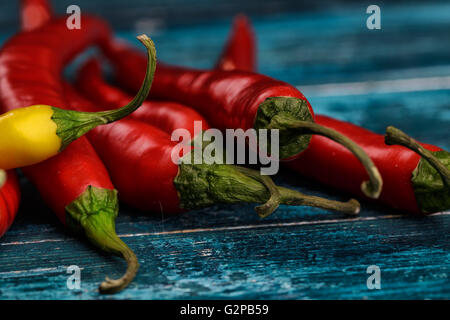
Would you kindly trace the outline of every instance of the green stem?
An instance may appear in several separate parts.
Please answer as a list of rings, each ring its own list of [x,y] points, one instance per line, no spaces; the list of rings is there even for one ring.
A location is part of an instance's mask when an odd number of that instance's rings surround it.
[[[92,243],[103,251],[112,253],[123,258],[127,263],[127,269],[124,275],[118,279],[107,279],[100,285],[99,290],[102,293],[115,293],[120,291],[129,285],[134,278],[138,270],[139,266],[137,258],[133,252],[117,235],[115,231],[115,219],[118,213],[118,208],[117,191],[93,187],[89,186],[78,198],[66,207],[66,223],[72,229],[84,233],[91,243]]]
[[[105,281],[100,284],[99,289],[100,293],[110,294],[119,292],[129,285],[134,278],[139,268],[139,264],[136,256],[133,252],[116,234],[113,221],[107,221],[100,214],[93,216],[83,223],[83,227],[86,235],[91,242],[104,251],[108,252],[121,257],[127,262],[127,269],[124,275],[118,279],[112,279],[106,277]]]
[[[359,203],[355,200],[351,200],[347,202],[339,202],[313,196],[308,196],[296,191],[276,186],[269,176],[261,176],[257,171],[232,165],[220,164],[193,164],[182,162],[179,166],[179,173],[173,182],[179,194],[180,206],[185,209],[195,209],[210,206],[219,203],[226,203],[228,204],[246,202],[253,203],[265,203],[256,210],[261,217],[267,217],[281,204],[298,206],[299,205],[318,207],[330,210],[342,212],[353,215],[358,213],[360,209]]]
[[[369,181],[364,181],[361,186],[363,193],[368,196],[375,199],[379,197],[382,189],[382,178],[377,168],[373,162],[363,149],[357,145],[354,141],[334,130],[309,121],[302,121],[283,116],[282,114],[277,114],[271,119],[271,123],[268,125],[268,129],[294,129],[300,131],[305,134],[316,134],[324,136],[344,146],[355,155],[365,168],[369,176]]]
[[[386,128],[385,143],[388,145],[400,145],[405,147],[417,153],[423,158],[438,172],[441,177],[444,184],[448,187],[450,187],[450,170],[440,161],[428,150],[424,148],[415,140],[399,129],[392,126]]]
[[[315,196],[309,196],[294,190],[279,187],[280,192],[281,196],[281,203],[286,205],[299,206],[305,206],[316,207],[339,212],[352,216],[358,215],[360,211],[360,206],[359,202],[355,199],[351,199],[346,202],[341,202]]]
[[[4,170],[0,169],[0,188],[2,188],[6,181],[6,172]]]
[[[156,68],[156,50],[153,41],[145,35],[141,35],[137,37],[147,49],[148,63],[144,80],[140,89],[132,101],[126,105],[120,108],[112,110],[97,112],[82,112],[71,110],[67,110],[53,107],[53,112],[52,120],[56,123],[57,127],[56,134],[61,138],[61,151],[65,148],[72,142],[88,132],[97,126],[107,124],[121,119],[127,116],[139,108],[146,99],[150,91]]]
[[[127,269],[125,273],[121,278],[117,279],[111,279],[108,277],[106,277],[105,281],[100,284],[99,289],[101,293],[109,294],[116,293],[122,290],[129,285],[136,275],[139,268],[139,264],[136,256],[132,250],[114,233],[109,233],[104,235],[107,240],[103,239],[99,241],[104,242],[102,243],[108,242],[107,247],[107,251],[108,251],[123,258],[127,264]]]
[[[307,101],[305,100],[289,97],[279,96],[277,97],[270,97],[266,99],[259,105],[253,127],[258,131],[261,129],[268,129],[268,127],[271,123],[274,116],[282,114],[284,117],[288,117],[294,120],[306,121],[313,122],[313,117]],[[296,130],[292,130],[281,128],[275,128],[280,129],[278,145],[280,159],[287,159],[297,155],[305,150],[308,146],[311,139],[311,135],[302,134]],[[269,151],[272,142],[269,137],[267,145]]]
[[[262,183],[270,193],[270,197],[265,204],[255,207],[255,210],[260,217],[267,217],[277,209],[279,205],[281,200],[281,196],[279,191],[277,187],[273,181],[270,177],[266,175],[262,175],[257,171],[249,169],[244,167],[236,166],[235,168],[242,173]]]
[[[118,109],[94,113],[99,117],[107,120],[107,123],[113,122],[123,118],[127,116],[136,110],[146,100],[151,88],[156,68],[156,50],[153,41],[146,35],[144,34],[137,37],[141,42],[147,49],[147,56],[148,62],[145,76],[141,87],[134,99],[128,104]]]

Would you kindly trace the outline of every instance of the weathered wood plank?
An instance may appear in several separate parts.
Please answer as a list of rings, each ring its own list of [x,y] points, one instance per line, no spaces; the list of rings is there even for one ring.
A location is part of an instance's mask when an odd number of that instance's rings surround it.
[[[446,298],[449,293],[448,278],[448,231],[450,220],[448,214],[421,219],[403,218],[382,218],[366,221],[333,221],[310,225],[258,228],[243,230],[226,230],[155,235],[141,235],[126,237],[126,241],[138,254],[142,267],[137,279],[129,289],[113,298],[153,299],[162,298],[332,298]],[[85,244],[73,240],[69,241],[13,245],[3,245],[0,261],[1,298],[101,298],[94,290],[105,274],[119,276],[123,266],[119,260],[103,255],[97,255]],[[77,293],[65,289],[66,278],[65,267],[75,264],[82,268],[82,290]],[[366,286],[366,268],[370,265],[377,265],[381,268],[382,290],[369,291]],[[127,231],[127,225],[119,224],[119,232]],[[177,226],[184,227],[181,221]]]
[[[336,7],[322,6],[320,11],[300,11],[274,15],[254,16],[253,21],[258,38],[259,52],[259,67],[262,72],[290,83],[304,85],[322,83],[344,82],[406,78],[421,76],[449,75],[450,36],[447,31],[450,26],[450,6],[442,2],[421,3],[396,5],[386,3],[382,7],[382,30],[367,30],[366,21],[368,16],[365,12],[367,7],[362,3]],[[166,28],[141,27],[139,31],[147,31],[153,36],[159,48],[158,53],[160,58],[171,63],[181,63],[206,69],[212,65],[211,57],[216,57],[220,51],[229,28],[229,21],[216,20],[206,24],[199,23],[191,26]],[[120,36],[131,39],[135,36],[136,30],[125,32],[120,29]]]
[[[394,125],[414,136],[417,140],[437,145],[443,148],[450,149],[450,90],[402,92],[393,93],[338,96],[333,97],[327,96],[310,96],[309,100],[317,113],[324,114],[362,126],[375,132],[383,134],[388,125]],[[308,91],[304,92],[308,97]]]

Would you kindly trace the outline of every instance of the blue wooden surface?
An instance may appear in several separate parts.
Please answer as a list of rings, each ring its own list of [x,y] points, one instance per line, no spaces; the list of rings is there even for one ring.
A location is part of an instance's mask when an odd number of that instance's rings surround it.
[[[449,264],[450,252],[449,239],[450,211],[423,218],[404,217],[387,208],[364,202],[360,218],[351,219],[319,209],[283,207],[265,221],[258,218],[250,205],[220,206],[195,211],[176,217],[151,216],[123,206],[117,221],[117,231],[137,254],[141,265],[140,272],[130,288],[114,296],[100,296],[95,288],[105,275],[120,276],[125,267],[120,259],[99,253],[88,243],[68,235],[41,201],[31,185],[23,180],[24,196],[20,212],[12,228],[0,242],[0,299],[198,299],[240,298],[301,299],[402,299],[450,298]],[[421,140],[450,149],[449,129],[450,117],[450,34],[450,6],[444,2],[382,6],[382,31],[368,31],[365,26],[365,5],[321,6],[312,11],[274,10],[275,14],[267,15],[251,6],[251,0],[245,9],[252,15],[259,39],[261,71],[299,86],[310,100],[316,111],[358,124],[380,133],[390,124],[396,125]],[[126,31],[118,29],[120,36],[131,40],[137,31],[147,31],[154,37],[160,58],[166,62],[209,68],[219,53],[229,27],[230,17],[222,17],[212,10],[214,2],[199,2],[199,12],[210,10],[216,21],[165,21],[166,15],[154,16]],[[309,193],[345,200],[348,196],[283,171],[275,179],[277,183]],[[66,287],[66,269],[70,264],[82,267],[81,290],[70,291]],[[381,290],[368,290],[366,269],[370,264],[381,267]],[[232,2],[228,12],[238,11],[238,3]],[[159,5],[169,13],[171,6]],[[428,77],[438,77],[434,85]],[[111,7],[105,8],[106,14],[114,11]],[[280,2],[286,7],[290,1]],[[161,18],[165,23],[153,22]],[[172,6],[181,1],[171,1]],[[421,83],[429,86],[421,89]]]

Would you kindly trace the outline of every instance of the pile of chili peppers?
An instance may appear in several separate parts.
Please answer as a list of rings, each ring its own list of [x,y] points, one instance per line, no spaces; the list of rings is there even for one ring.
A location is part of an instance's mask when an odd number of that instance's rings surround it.
[[[280,134],[280,158],[284,165],[300,174],[363,199],[378,201],[406,213],[425,214],[450,209],[450,154],[436,146],[421,144],[394,127],[388,127],[384,137],[354,125],[314,113],[312,107],[303,94],[291,85],[257,73],[255,34],[248,19],[242,15],[236,17],[231,34],[214,70],[197,70],[157,63],[154,43],[145,35],[137,37],[147,49],[147,55],[114,38],[107,23],[99,18],[83,15],[83,29],[69,31],[64,17],[55,17],[47,0],[22,0],[21,11],[22,30],[6,42],[0,52],[0,111],[4,113],[0,118],[0,237],[10,228],[19,207],[20,193],[18,180],[14,169],[19,168],[36,187],[47,204],[67,228],[83,235],[101,250],[120,256],[127,262],[127,270],[120,279],[106,279],[99,287],[100,293],[115,293],[130,285],[139,267],[138,259],[130,248],[115,234],[115,221],[119,211],[119,200],[145,212],[175,214],[219,203],[229,204],[243,202],[260,203],[255,209],[262,218],[268,216],[280,205],[313,206],[355,215],[359,213],[360,205],[356,199],[340,202],[303,194],[293,190],[277,186],[271,179],[250,168],[219,163],[206,164],[182,160],[194,158],[196,148],[206,148],[194,142],[204,134],[195,131],[194,122],[201,121],[204,129],[278,129]],[[73,85],[62,78],[63,68],[76,56],[90,46],[97,46],[107,59],[90,59],[80,69]],[[177,144],[170,137],[175,129],[186,129],[193,137],[191,147],[178,153],[180,161],[174,164],[172,156]],[[113,68],[116,82],[122,87],[112,86],[103,76],[101,64],[108,62]],[[137,93],[134,99],[126,90]]]

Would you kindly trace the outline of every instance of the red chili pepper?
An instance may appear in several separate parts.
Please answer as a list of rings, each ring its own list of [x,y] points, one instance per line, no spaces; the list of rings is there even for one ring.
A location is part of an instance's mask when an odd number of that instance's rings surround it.
[[[216,66],[216,69],[223,70],[229,70],[252,71],[257,69],[257,50],[254,32],[251,24],[248,18],[244,14],[239,14],[234,19],[232,29],[224,50]]]
[[[4,235],[13,222],[19,207],[20,199],[20,192],[18,180],[15,171],[11,170],[6,172],[6,177],[4,183],[0,185],[0,237]]]
[[[142,104],[140,108],[127,117],[130,119],[139,120],[152,125],[168,133],[172,133],[176,128],[183,128],[188,130],[192,137],[194,134],[194,121],[201,121],[202,125],[202,130],[208,130],[210,127],[206,119],[197,112],[191,108],[175,102],[165,101],[151,101],[147,100]],[[104,81],[102,75],[100,62],[95,59],[91,59],[83,65],[78,74],[77,85],[81,92],[91,100],[106,108],[114,108],[127,101],[130,101],[130,95]]]
[[[386,145],[384,137],[352,124],[320,115],[315,115],[316,123],[335,130],[350,138],[362,147],[372,159],[378,168],[383,179],[383,188],[379,201],[392,207],[411,213],[430,213],[450,209],[449,179],[445,169],[441,167],[442,177],[415,152],[403,147]],[[309,146],[297,159],[286,163],[286,166],[306,176],[338,189],[360,196],[364,196],[361,192],[359,186],[366,178],[366,174],[349,151],[334,142],[319,136],[313,136]],[[229,38],[228,45],[222,56],[222,60],[227,62],[227,66],[221,65],[216,67],[228,70],[235,70],[256,71],[256,66],[255,60],[248,59],[254,56],[256,40],[252,37],[248,37],[247,43],[243,43],[240,35],[235,32]],[[449,153],[444,151],[440,148],[429,144],[420,144],[425,148],[433,152],[440,161],[450,167],[450,160]],[[241,24],[240,34],[253,35],[250,24]],[[396,133],[394,128],[388,128],[388,134]],[[396,135],[406,137],[397,131]],[[388,135],[388,141],[393,138]],[[247,55],[245,50],[249,50]]]
[[[21,17],[21,31],[28,31],[36,29],[44,25],[50,21],[52,17],[52,10],[48,0],[21,0],[21,11],[20,9]]]
[[[203,125],[202,131],[210,128],[206,119],[193,109],[175,102],[153,100],[144,102],[139,109],[132,113],[128,118],[143,121],[169,133],[173,132],[176,128],[186,128],[193,136],[194,132],[194,121],[201,121]],[[233,28],[223,54],[217,65],[217,69],[236,69],[243,70],[246,68],[252,69],[256,68],[256,48],[255,37],[250,23],[248,19],[245,15],[241,14],[234,19]],[[91,59],[83,65],[78,74],[77,85],[81,92],[95,102],[100,104],[104,107],[115,107],[130,100],[130,95],[115,87],[110,85],[102,78],[101,65],[99,61],[95,59]]]
[[[257,72],[257,41],[256,36],[249,18],[242,14],[236,16],[233,22],[232,28],[218,62],[214,68],[218,70],[226,70],[231,71],[235,70],[253,72]],[[226,63],[222,63],[222,61],[226,61]]]
[[[158,63],[155,79],[151,89],[152,98],[159,99],[168,99],[177,101],[195,108],[209,120],[212,126],[220,129],[233,128],[239,128],[248,129],[254,126],[255,118],[260,104],[267,98],[277,94],[281,96],[297,98],[305,108],[305,112],[312,117],[312,110],[305,98],[297,89],[283,82],[274,80],[262,75],[242,72],[204,71],[169,66]],[[112,62],[116,72],[115,77],[125,88],[132,90],[143,77],[144,57],[141,52],[135,50],[123,43],[115,43],[106,48],[105,53]],[[124,74],[125,70],[129,70],[129,81],[120,80]]]
[[[101,161],[89,143],[84,137],[69,145],[61,154],[39,164],[23,168],[24,173],[37,187],[45,201],[55,212],[61,221],[71,229],[84,233],[91,242],[103,250],[121,256],[127,261],[128,267],[124,276],[116,281],[108,279],[100,285],[100,292],[111,293],[119,291],[128,285],[134,277],[138,268],[137,256],[116,236],[114,222],[118,212],[117,194]],[[101,21],[84,14],[82,30],[67,30],[64,19],[56,19],[35,30],[18,34],[3,48],[0,59],[0,68],[2,72],[0,80],[0,101],[4,110],[32,104],[47,104],[64,108],[67,104],[60,78],[63,66],[80,51],[91,44],[100,43],[109,37],[109,28]]]
[[[168,133],[146,123],[132,119],[124,119],[111,126],[103,126],[104,130],[94,129],[88,136],[95,148],[107,167],[123,201],[141,210],[174,214],[188,210],[212,205],[216,203],[265,202],[265,204],[256,208],[259,215],[265,217],[274,211],[279,204],[316,206],[332,210],[336,210],[352,214],[359,212],[359,204],[354,200],[343,203],[306,195],[291,190],[276,186],[268,176],[261,176],[258,172],[245,168],[222,164],[191,164],[182,162],[178,165],[172,161],[172,153],[176,145]],[[74,109],[82,111],[97,110],[94,106],[79,96],[71,87],[67,85],[66,92]],[[103,96],[104,100],[110,103],[109,96]],[[191,157],[193,153],[181,155]],[[103,97],[96,95],[99,100]]]
[[[352,141],[337,132],[314,123],[312,109],[308,102],[301,92],[289,84],[255,73],[236,71],[204,71],[158,64],[150,97],[158,99],[170,99],[190,106],[194,108],[207,118],[212,126],[222,130],[229,129],[280,129],[280,159],[296,156],[307,148],[311,138],[311,134],[320,134],[335,140],[349,148],[362,163],[367,170],[369,181],[365,181],[361,186],[364,193],[373,198],[377,198],[381,192],[382,181],[378,171],[370,159],[361,148]],[[132,89],[143,76],[143,59],[142,54],[122,43],[109,43],[109,46],[103,48],[107,56],[113,63],[116,73],[116,78],[125,88]],[[133,76],[124,79],[125,72]]]
[[[379,169],[383,179],[383,188],[379,201],[392,207],[409,213],[431,213],[450,209],[450,176],[447,171],[445,181],[431,165],[418,154],[402,146],[390,146],[385,143],[385,137],[349,123],[318,115],[315,120],[320,124],[333,129],[351,138],[366,151]],[[333,142],[318,136],[314,136],[307,150],[298,158],[285,164],[290,168],[304,175],[336,188],[360,196],[364,196],[359,190],[359,183],[365,179],[365,173],[358,165],[350,153],[337,144]],[[450,169],[450,154],[438,147],[426,144],[420,144],[430,152]],[[398,143],[397,137],[399,133],[395,133],[394,144]],[[392,128],[388,128],[389,132],[394,132]]]
[[[1,103],[6,110],[29,106],[35,104],[44,104],[52,106],[66,106],[66,101],[61,94],[62,88],[60,81],[61,71],[66,64],[80,52],[90,45],[107,41],[110,33],[108,27],[103,21],[84,15],[83,20],[83,29],[68,30],[64,18],[55,19],[38,29],[20,33],[9,39],[2,49],[0,60],[1,67],[0,86]]]

